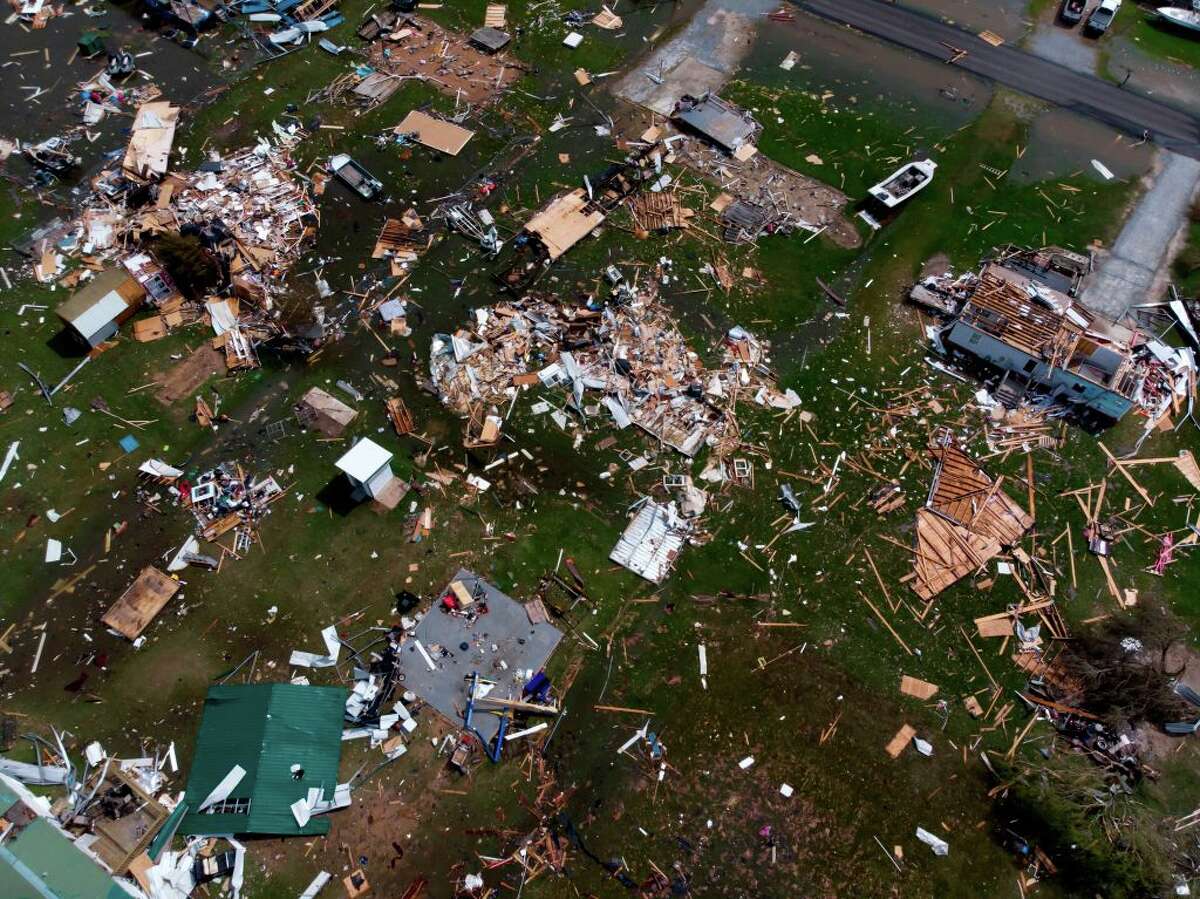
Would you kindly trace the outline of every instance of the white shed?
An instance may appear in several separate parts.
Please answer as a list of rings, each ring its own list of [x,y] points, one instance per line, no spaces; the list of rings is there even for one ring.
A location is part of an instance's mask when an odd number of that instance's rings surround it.
[[[394,478],[390,465],[393,454],[368,438],[362,438],[336,462],[336,467],[345,473],[357,490],[373,498],[377,498]]]

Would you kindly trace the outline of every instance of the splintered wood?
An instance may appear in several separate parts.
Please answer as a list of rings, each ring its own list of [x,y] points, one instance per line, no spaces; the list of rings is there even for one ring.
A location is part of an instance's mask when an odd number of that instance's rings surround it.
[[[688,220],[694,216],[694,211],[682,206],[675,191],[665,192],[649,192],[638,194],[628,202],[627,207],[639,230],[649,232],[688,227]]]
[[[935,461],[934,479],[926,507],[917,512],[917,539],[912,586],[917,594],[928,601],[960,579],[981,569],[1006,546],[1014,544],[1033,526],[1033,517],[1000,489],[1002,479],[994,480],[973,460],[957,447],[948,445],[931,447],[930,453]]]

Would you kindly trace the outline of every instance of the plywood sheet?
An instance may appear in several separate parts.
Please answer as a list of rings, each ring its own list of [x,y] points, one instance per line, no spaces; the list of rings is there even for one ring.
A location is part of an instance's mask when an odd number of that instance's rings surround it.
[[[899,730],[889,743],[886,745],[885,750],[892,759],[896,759],[905,749],[916,734],[916,729],[906,723]]]
[[[900,685],[900,691],[905,694],[924,700],[933,697],[940,688],[936,685],[908,675],[902,675]]]
[[[179,589],[180,583],[152,566],[147,566],[102,617],[100,621],[131,640],[135,640]]]
[[[424,145],[453,156],[458,154],[475,133],[450,122],[443,121],[418,110],[412,110],[394,130],[398,134],[414,134],[417,141]]]

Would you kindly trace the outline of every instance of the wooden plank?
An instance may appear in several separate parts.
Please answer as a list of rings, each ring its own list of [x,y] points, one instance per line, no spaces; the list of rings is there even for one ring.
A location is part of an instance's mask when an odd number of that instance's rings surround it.
[[[1125,479],[1143,499],[1148,505],[1154,506],[1154,501],[1150,496],[1108,449],[1102,441],[1097,441],[1098,445],[1108,459]]]
[[[912,651],[874,604],[860,591],[859,594],[862,599],[871,609],[899,644],[909,655],[913,655]]]
[[[909,744],[916,734],[916,729],[905,722],[901,727],[885,748],[886,753],[893,759],[897,759]]]

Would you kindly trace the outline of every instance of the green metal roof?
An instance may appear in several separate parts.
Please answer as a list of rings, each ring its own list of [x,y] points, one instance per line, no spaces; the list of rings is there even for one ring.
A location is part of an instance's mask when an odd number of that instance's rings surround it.
[[[0,842],[0,895],[6,899],[130,899],[132,893],[122,888],[99,862],[79,848],[63,831],[43,817],[39,817]],[[0,814],[22,798],[0,781]]]
[[[330,827],[326,816],[313,817],[303,829],[298,826],[290,807],[295,801],[306,798],[309,787],[324,788],[326,799],[331,799],[337,783],[346,690],[342,688],[285,684],[216,685],[208,691],[184,801],[196,810],[237,764],[247,772],[229,798],[251,800],[246,814],[187,813],[178,831],[183,835],[251,834],[287,836],[325,834]],[[301,779],[293,779],[292,765],[303,768]]]

